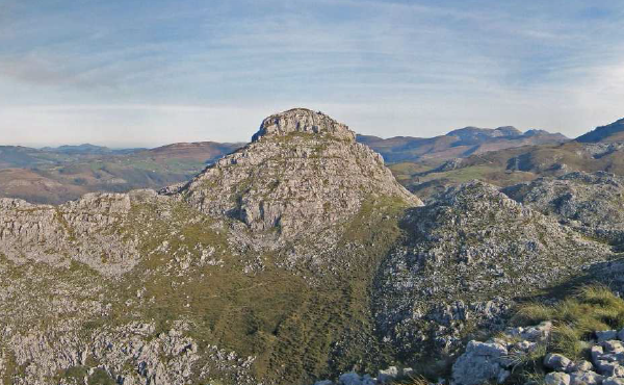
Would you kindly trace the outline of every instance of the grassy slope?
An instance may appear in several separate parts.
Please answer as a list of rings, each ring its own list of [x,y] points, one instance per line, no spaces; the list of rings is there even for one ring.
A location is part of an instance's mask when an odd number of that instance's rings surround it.
[[[389,358],[374,333],[374,324],[369,310],[371,278],[377,265],[401,233],[396,223],[404,208],[402,203],[390,199],[367,203],[352,221],[344,225],[344,235],[334,253],[332,263],[320,272],[313,272],[302,266],[293,272],[273,267],[271,262],[284,257],[278,253],[261,255],[266,267],[254,273],[244,273],[242,268],[257,256],[251,252],[238,252],[227,245],[226,230],[220,230],[212,220],[180,203],[139,204],[133,208],[131,219],[124,227],[116,230],[131,238],[141,239],[141,253],[146,257],[141,264],[118,280],[103,279],[78,265],[70,270],[76,287],[101,286],[100,294],[113,307],[107,317],[90,317],[84,321],[83,332],[87,339],[90,332],[104,326],[112,327],[134,321],[153,321],[162,332],[171,329],[175,320],[186,320],[192,327],[189,333],[199,342],[200,350],[210,344],[226,350],[235,350],[241,357],[258,356],[253,368],[257,376],[270,383],[290,384],[312,382],[314,378],[326,377],[332,373],[349,370],[355,366],[371,372],[386,364]],[[201,253],[198,246],[215,248],[212,259],[223,260],[222,266],[197,265]],[[189,256],[190,268],[181,271],[180,264]],[[52,279],[65,279],[55,272],[46,274]],[[159,249],[165,239],[170,243],[167,250]],[[76,374],[71,371],[60,375],[70,377]],[[157,211],[171,213],[159,218]],[[140,299],[136,296],[137,290],[143,293]]]

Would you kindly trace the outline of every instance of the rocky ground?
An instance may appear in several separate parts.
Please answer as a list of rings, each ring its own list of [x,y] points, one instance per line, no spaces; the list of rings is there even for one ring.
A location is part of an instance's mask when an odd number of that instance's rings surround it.
[[[379,155],[357,142],[351,129],[323,114],[297,108],[265,119],[250,145],[226,157],[189,182],[157,192],[145,189],[125,194],[93,194],[59,206],[29,204],[21,200],[0,199],[0,381],[5,384],[304,384],[346,373],[343,384],[358,373],[377,373],[391,380],[397,374],[419,373],[422,365],[444,369],[462,350],[467,341],[485,333],[503,329],[516,304],[531,298],[552,299],[562,287],[592,275],[596,277],[618,276],[617,239],[600,236],[607,231],[618,232],[620,182],[607,175],[570,176],[560,180],[545,180],[504,192],[483,182],[471,182],[450,190],[427,206],[397,183]],[[556,205],[571,195],[564,191],[575,191],[563,210]]]

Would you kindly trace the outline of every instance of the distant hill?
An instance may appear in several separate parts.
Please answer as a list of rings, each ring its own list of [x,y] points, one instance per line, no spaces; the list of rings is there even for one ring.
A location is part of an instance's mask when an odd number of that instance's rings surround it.
[[[148,156],[166,158],[193,159],[199,160],[207,162],[211,162],[244,146],[246,143],[221,143],[206,141],[208,142],[177,143],[160,147],[154,149],[146,150],[140,153],[141,155]]]
[[[609,125],[599,127],[592,131],[588,133],[577,138],[576,141],[584,143],[596,143],[600,142],[605,143],[609,143],[624,142],[624,119],[621,119]]]
[[[429,138],[419,138],[402,136],[385,139],[374,136],[358,135],[358,141],[369,146],[376,151],[382,154],[387,162],[392,163],[430,159],[441,159],[460,158],[482,153],[510,148],[515,148],[529,145],[558,144],[570,140],[565,136],[558,133],[552,133],[542,130],[531,130],[524,133],[513,127],[507,126],[494,129],[470,127],[454,130],[445,135]]]
[[[153,149],[139,149],[117,150],[88,144],[77,146],[62,146],[55,148],[36,149],[24,147],[0,146],[0,197],[20,198],[36,203],[52,203],[56,204],[76,199],[88,192],[123,192],[138,188],[152,188],[157,189],[187,180],[198,173],[217,159],[245,145],[234,143],[198,142],[200,143],[177,143]]]
[[[99,146],[88,144],[84,144],[80,145],[65,145],[57,147],[45,147],[40,150],[47,152],[59,153],[63,154],[72,155],[99,155],[112,154],[116,152],[116,151],[106,147]],[[130,149],[131,150],[123,150],[123,152],[131,152],[134,150]]]
[[[599,128],[574,140],[558,144],[544,144],[502,149],[485,153],[477,153],[467,157],[450,159],[422,159],[412,162],[397,163],[390,166],[398,179],[421,197],[427,198],[441,192],[448,187],[474,179],[482,180],[503,187],[545,176],[558,177],[576,171],[591,173],[603,171],[624,177],[624,119],[610,125]]]

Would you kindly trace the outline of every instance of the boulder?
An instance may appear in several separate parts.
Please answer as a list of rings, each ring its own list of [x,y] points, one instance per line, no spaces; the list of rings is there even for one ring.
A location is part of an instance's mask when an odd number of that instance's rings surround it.
[[[377,378],[378,382],[382,383],[383,384],[391,382],[395,380],[399,377],[399,370],[396,366],[392,366],[387,369],[378,371],[378,375]]]
[[[547,355],[544,359],[544,366],[555,371],[560,372],[566,372],[572,364],[571,360],[560,354],[551,354],[553,353]]]
[[[554,372],[547,374],[543,382],[547,385],[570,385],[570,383],[571,379],[569,374],[558,372]]]
[[[480,356],[494,358],[500,358],[500,357],[508,354],[508,351],[506,347],[499,343],[491,342],[486,342],[470,341],[466,349],[466,353],[471,353],[477,356]]]
[[[591,371],[595,368],[594,367],[591,362],[587,361],[580,361],[579,363],[573,364],[569,367],[570,372],[584,372]]]
[[[609,340],[601,343],[601,345],[606,353],[620,353],[624,352],[624,346],[621,341],[615,340]]]
[[[623,378],[609,377],[604,380],[602,385],[624,385],[624,380]]]
[[[591,371],[586,372],[575,372],[570,374],[570,385],[601,385],[603,381],[603,376]]]
[[[624,377],[624,367],[620,365],[620,364],[616,362],[598,361],[597,366],[599,372],[603,375],[607,377]]]
[[[591,349],[591,353],[592,361],[595,365],[599,361],[604,354],[604,349],[600,346],[592,346]]]
[[[507,372],[501,364],[501,360],[508,354],[506,347],[493,342],[484,342],[471,341],[468,345],[466,351],[455,363],[452,370],[453,383],[457,385],[479,385],[488,382],[503,382],[508,376]]]
[[[535,327],[526,328],[520,335],[522,339],[532,342],[540,342],[545,340],[550,334],[553,326],[551,322],[546,321]]]

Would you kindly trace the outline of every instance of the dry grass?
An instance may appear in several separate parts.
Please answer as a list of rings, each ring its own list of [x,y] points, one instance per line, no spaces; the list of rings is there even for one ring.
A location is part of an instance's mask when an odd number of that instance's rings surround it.
[[[571,359],[580,359],[586,356],[588,346],[586,341],[590,338],[595,331],[600,331],[624,328],[624,301],[605,286],[594,285],[581,287],[569,298],[564,300],[553,306],[546,306],[542,304],[527,304],[520,309],[514,319],[515,323],[519,325],[533,325],[543,321],[552,321],[554,325],[549,351],[557,352],[565,355]]]

